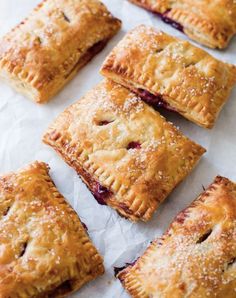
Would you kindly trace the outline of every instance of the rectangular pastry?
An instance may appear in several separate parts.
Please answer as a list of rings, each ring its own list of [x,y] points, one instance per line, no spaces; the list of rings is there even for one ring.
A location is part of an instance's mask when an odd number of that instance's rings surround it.
[[[82,178],[96,198],[100,203],[109,205],[118,211],[123,216],[133,221],[141,220],[148,221],[159,205],[173,189],[193,168],[205,150],[181,134],[173,125],[169,123],[157,112],[146,104],[138,97],[127,89],[109,80],[105,80],[88,93],[80,100],[68,108],[57,118],[44,135],[43,140],[57,151],[67,163],[73,167]]]
[[[23,21],[4,37],[0,40],[0,77],[10,83],[16,90],[37,102],[42,103],[47,101],[54,95],[69,81],[76,75],[77,71],[89,61],[96,54],[101,51],[111,37],[120,29],[121,23],[118,19],[114,18],[102,3],[97,0],[44,0],[33,12],[30,16]]]
[[[181,40],[158,31],[151,27],[141,25],[129,32],[117,46],[112,51],[103,64],[101,71],[103,75],[125,86],[140,96],[147,102],[151,104],[155,107],[163,107],[177,112],[199,125],[208,128],[212,128],[220,111],[227,99],[233,86],[236,82],[236,67],[232,65],[222,62],[214,58],[203,50],[192,45],[188,41]]]
[[[130,1],[155,13],[165,22],[172,25],[175,28],[181,31],[197,42],[212,48],[219,48],[221,49],[226,48],[230,40],[236,32],[236,2],[233,0],[203,0],[199,1],[183,0],[172,1],[164,0],[130,0]]]
[[[181,298],[185,297],[192,298],[202,297],[216,298],[236,298],[236,184],[225,178],[218,176],[208,189],[203,193],[186,209],[179,214],[173,222],[165,234],[159,239],[155,240],[137,261],[122,271],[118,273],[118,277],[122,282],[124,286],[133,298],[145,298],[154,297],[171,298],[169,297]]]
[[[55,297],[64,297],[77,290],[87,282],[104,273],[103,260],[91,242],[83,225],[76,213],[57,190],[48,173],[49,168],[45,163],[35,162],[22,170],[0,177],[0,292],[1,298],[14,297]]]

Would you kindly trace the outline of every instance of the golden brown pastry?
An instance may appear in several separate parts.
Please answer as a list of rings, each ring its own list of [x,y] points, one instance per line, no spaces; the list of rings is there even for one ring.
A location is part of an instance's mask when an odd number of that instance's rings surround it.
[[[0,298],[21,297],[48,298],[64,297],[77,290],[86,283],[104,273],[103,260],[91,242],[82,224],[77,215],[57,190],[48,173],[49,168],[45,163],[35,162],[27,167],[15,173],[0,177]]]
[[[16,90],[37,102],[42,103],[47,101],[54,95],[69,81],[76,75],[77,71],[105,46],[109,39],[120,29],[121,23],[118,19],[114,18],[100,1],[96,0],[43,0],[28,18],[23,21],[10,32],[0,40],[0,77],[10,83]]]
[[[135,264],[129,266],[118,274],[119,279],[121,280],[124,286],[133,298],[181,298],[185,297],[192,298],[236,298],[236,292],[236,184],[225,178],[218,176],[208,189],[204,192],[186,209],[179,214],[173,222],[165,234],[159,239],[155,240],[141,257],[137,260]]]
[[[169,123],[157,112],[146,104],[138,97],[127,89],[109,80],[105,80],[88,93],[80,100],[68,108],[58,117],[45,134],[43,140],[57,151],[67,163],[73,167],[80,175],[97,200],[112,207],[125,217],[134,221],[141,220],[148,221],[159,205],[173,189],[193,168],[205,150],[181,134],[173,125]]]
[[[199,0],[195,1],[189,0],[178,0],[174,1],[166,0],[130,0],[130,1],[155,13],[165,22],[171,25],[184,33],[194,40],[202,44],[212,48],[218,48],[222,49],[226,47],[233,36],[236,32],[236,4],[235,0]]]
[[[129,88],[155,107],[163,107],[177,112],[199,125],[208,128],[212,128],[220,111],[225,103],[229,95],[232,88],[236,82],[236,67],[232,65],[217,60],[201,49],[194,46],[187,42],[158,31],[151,27],[141,25],[129,32],[124,38],[113,50],[107,58],[102,66],[101,73],[105,76]]]

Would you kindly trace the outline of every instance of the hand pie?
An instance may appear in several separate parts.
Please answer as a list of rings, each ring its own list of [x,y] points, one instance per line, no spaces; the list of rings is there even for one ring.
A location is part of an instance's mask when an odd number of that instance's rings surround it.
[[[101,2],[96,0],[48,0],[42,1],[29,17],[22,22],[4,37],[2,39],[0,43],[0,77],[10,83],[16,90],[37,102],[42,103],[47,101],[54,95],[69,81],[74,77],[79,69],[83,66],[105,46],[108,41],[120,28],[121,22],[112,16]]]
[[[77,290],[86,283],[104,273],[103,260],[91,242],[82,224],[77,215],[57,190],[48,173],[49,167],[43,163],[36,162],[15,173],[0,177],[0,298],[19,297],[52,298],[64,297]]]
[[[164,107],[179,113],[188,119],[203,127],[212,128],[219,113],[227,99],[233,86],[236,82],[236,67],[217,60],[204,51],[194,46],[187,42],[157,31],[153,28],[142,25],[129,32],[123,39],[113,50],[107,58],[102,67],[101,73],[105,76],[127,87],[155,107]]]
[[[123,216],[134,221],[140,220],[147,221],[160,204],[180,181],[190,172],[205,150],[181,134],[174,126],[169,123],[157,112],[146,104],[138,97],[127,89],[109,80],[105,80],[92,90],[83,98],[64,111],[50,127],[43,138],[44,142],[52,146],[64,159],[70,165],[77,171],[99,202],[110,206],[117,210]]]
[[[155,240],[137,261],[122,271],[118,273],[118,277],[132,297],[137,298],[160,297],[165,298],[170,297],[181,298],[183,297],[194,298],[216,297],[221,298],[235,298],[236,280],[236,184],[225,178],[218,176],[208,189],[203,193],[186,209],[179,214],[164,235],[159,239]]]
[[[142,256],[138,259],[134,265],[129,266],[117,275],[133,298],[138,298],[158,297],[167,298],[173,297],[178,298],[186,297],[191,298],[215,297],[220,298],[236,298],[236,292],[236,184],[225,178],[218,176],[208,189],[203,193],[186,209],[179,214],[166,232],[161,238],[154,241]]]
[[[171,25],[184,33],[194,40],[202,44],[212,48],[219,48],[221,49],[227,47],[230,40],[236,32],[236,2],[233,0],[202,0],[198,1],[184,0],[171,1],[165,0],[130,0],[130,1],[155,13],[160,16],[163,21]]]

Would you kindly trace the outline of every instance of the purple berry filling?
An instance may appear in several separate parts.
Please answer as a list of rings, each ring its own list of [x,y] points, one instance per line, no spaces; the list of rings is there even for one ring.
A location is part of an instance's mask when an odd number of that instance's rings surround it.
[[[168,16],[169,11],[170,13],[170,9],[168,10],[163,13],[159,13],[155,12],[155,14],[157,14],[162,20],[164,22],[171,25],[173,27],[181,32],[184,32],[184,26],[179,23],[175,21],[169,17]]]
[[[87,225],[83,222],[81,220],[82,225],[87,232],[88,230],[88,229]]]
[[[111,121],[103,120],[105,121],[100,121],[99,124],[99,126],[103,126],[109,124],[110,122]]]
[[[172,112],[177,112],[177,110],[169,105],[162,97],[161,95],[154,95],[147,91],[142,89],[138,89],[137,93],[144,101],[151,105],[155,108],[164,108]]]
[[[129,266],[134,266],[138,259],[133,262],[131,263],[125,263],[125,266],[121,267],[114,267],[114,276],[116,277],[119,272],[123,270]]]
[[[132,141],[134,142],[130,142],[127,147],[128,151],[130,149],[140,149],[141,148],[141,144],[138,142]]]
[[[100,184],[101,183],[96,182],[94,186],[92,191],[95,198],[100,205],[107,205],[106,201],[109,196],[111,195],[111,192],[105,187]]]

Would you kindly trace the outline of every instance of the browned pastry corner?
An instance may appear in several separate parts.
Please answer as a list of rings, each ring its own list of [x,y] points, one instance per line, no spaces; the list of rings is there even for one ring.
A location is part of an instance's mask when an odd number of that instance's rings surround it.
[[[179,113],[191,121],[205,128],[212,128],[223,106],[226,102],[232,89],[236,82],[236,67],[218,60],[214,58],[205,51],[192,45],[188,42],[171,36],[148,26],[140,25],[128,33],[112,51],[105,60],[101,69],[101,74],[130,89],[156,108],[162,107]]]
[[[104,273],[103,260],[91,242],[79,218],[56,188],[48,173],[49,167],[43,162],[34,162],[25,168],[14,173],[0,177],[0,298],[20,297],[29,298],[47,298],[51,297],[55,298],[64,297],[77,290],[87,282]]]
[[[69,165],[73,167],[82,178],[97,200],[102,204],[106,204],[114,208],[123,216],[134,221],[141,220],[145,221],[149,220],[154,212],[175,186],[187,176],[205,151],[202,147],[185,137],[173,125],[168,122],[157,112],[146,104],[138,97],[127,89],[109,80],[105,80],[90,91],[81,99],[65,110],[54,122],[47,131],[43,138],[44,142],[53,147]]]
[[[69,81],[75,76],[79,69],[87,63],[96,54],[101,51],[111,37],[120,29],[121,23],[118,19],[114,18],[102,3],[97,0],[43,0],[30,15],[10,32],[0,40],[0,77],[12,85],[16,90],[37,102],[42,103],[46,102],[53,96]]]
[[[205,192],[204,192],[186,209],[178,215],[162,238],[155,240],[138,260],[134,265],[129,266],[118,274],[118,277],[122,282],[124,286],[133,298],[146,298],[153,297],[172,298],[170,297],[181,298],[185,297],[192,298],[236,298],[236,292],[236,184],[225,178],[218,176]]]
[[[177,29],[183,32],[193,40],[211,48],[217,48],[221,49],[226,48],[230,40],[236,33],[236,4],[235,0],[202,0],[198,1],[186,0],[178,0],[174,1],[166,0],[131,0],[129,1],[155,13],[165,22],[171,25]]]

